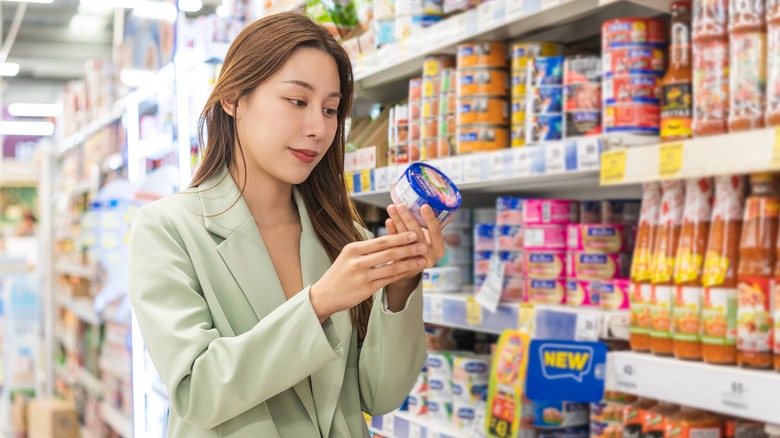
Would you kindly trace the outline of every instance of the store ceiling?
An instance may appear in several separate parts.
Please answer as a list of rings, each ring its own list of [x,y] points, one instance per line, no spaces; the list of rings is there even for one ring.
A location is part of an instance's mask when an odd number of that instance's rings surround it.
[[[7,61],[20,63],[20,72],[17,78],[5,78],[7,92],[15,83],[24,84],[36,83],[33,79],[37,79],[42,87],[65,80],[84,77],[84,64],[87,59],[96,58],[111,60],[113,40],[113,16],[110,12],[106,15],[95,15],[97,25],[92,28],[81,26],[71,29],[71,19],[79,12],[80,0],[55,0],[50,4],[26,3],[26,9],[18,35],[10,51]],[[5,42],[20,3],[0,0],[0,11],[2,15],[2,41]],[[221,4],[221,0],[203,0],[204,6],[201,13],[213,12],[215,7]]]

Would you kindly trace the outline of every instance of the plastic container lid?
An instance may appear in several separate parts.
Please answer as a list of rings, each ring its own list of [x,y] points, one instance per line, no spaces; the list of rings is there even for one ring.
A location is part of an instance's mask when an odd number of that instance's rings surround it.
[[[461,194],[453,182],[445,175],[437,169],[432,166],[422,163],[413,163],[407,169],[404,175],[417,195],[425,199],[430,206],[435,210],[455,210],[459,208],[462,202]]]

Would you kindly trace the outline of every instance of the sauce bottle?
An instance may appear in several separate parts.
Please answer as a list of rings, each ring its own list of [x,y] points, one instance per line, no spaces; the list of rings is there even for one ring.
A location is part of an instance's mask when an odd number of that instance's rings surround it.
[[[635,351],[650,352],[650,338],[649,331],[652,326],[649,304],[652,295],[651,272],[651,262],[653,255],[653,247],[657,231],[661,202],[661,183],[654,182],[644,184],[639,224],[637,233],[631,272],[632,288],[630,296],[630,341],[631,349]]]
[[[780,236],[778,236],[778,241],[776,247],[776,263],[774,276],[772,308],[773,330],[773,352],[774,356],[773,363],[775,370],[780,371]]]
[[[780,125],[780,0],[766,0],[766,7],[767,33],[767,95],[766,124],[770,126],[776,126]]]
[[[642,438],[664,438],[665,436],[668,419],[679,411],[680,407],[675,404],[663,401],[660,401],[657,405],[647,410],[645,414],[645,419],[644,430]]]
[[[728,132],[729,96],[729,48],[728,25],[728,0],[698,0],[694,2],[692,27],[693,41],[692,47],[693,65],[693,124],[692,128],[694,136],[700,136],[724,133]]]
[[[764,9],[764,0],[730,0],[729,21],[729,80],[730,86],[729,131],[739,131],[763,127],[765,122],[766,70],[767,27]]]
[[[674,414],[667,419],[665,438],[696,438],[701,437],[716,438],[720,438],[722,431],[722,420],[717,415],[688,407],[681,407],[680,411]]]
[[[692,70],[691,47],[691,1],[675,1],[671,7],[671,44],[669,48],[670,63],[667,71],[663,79],[661,117],[661,141],[668,141],[692,138]]]
[[[679,242],[684,204],[684,185],[682,181],[663,181],[662,186],[662,198],[660,218],[655,243],[651,269],[652,283],[652,296],[650,305],[652,321],[652,328],[650,332],[651,350],[656,355],[673,356],[673,343],[671,333],[671,325],[675,292],[673,277],[675,258]]]
[[[772,318],[770,312],[770,283],[774,277],[778,219],[780,208],[780,200],[777,189],[777,179],[773,174],[765,173],[750,174],[751,194],[746,202],[740,248],[740,259],[738,271],[738,361],[740,366],[755,368],[772,368]]]
[[[672,330],[675,358],[691,360],[702,360],[700,332],[701,318],[701,305],[703,290],[701,278],[704,256],[706,250],[712,212],[714,189],[712,180],[705,178],[703,179],[693,179],[686,181],[685,202],[682,227],[675,265],[674,276],[676,288]]]
[[[741,236],[744,193],[744,178],[740,176],[717,176],[715,180],[715,198],[702,279],[704,290],[704,299],[702,305],[702,356],[707,363],[718,364],[737,364],[736,340],[737,336],[737,270],[739,259],[739,240]]]
[[[623,433],[623,438],[642,438],[645,431],[645,421],[647,410],[656,406],[657,402],[650,399],[640,397],[638,400],[629,404],[624,407],[623,416],[623,424],[624,428]]]

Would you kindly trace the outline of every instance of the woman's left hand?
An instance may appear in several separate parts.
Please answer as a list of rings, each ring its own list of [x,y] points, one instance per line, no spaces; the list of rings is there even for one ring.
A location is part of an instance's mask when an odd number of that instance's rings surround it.
[[[415,277],[424,269],[434,267],[437,261],[445,255],[445,249],[442,231],[442,226],[436,218],[431,206],[425,205],[421,208],[422,214],[426,224],[426,229],[422,228],[405,205],[396,204],[388,206],[387,211],[390,217],[386,222],[386,227],[389,234],[396,234],[411,231],[417,235],[417,241],[426,245],[428,249],[421,256],[425,258],[425,266],[419,271],[411,274],[406,278],[411,278]]]

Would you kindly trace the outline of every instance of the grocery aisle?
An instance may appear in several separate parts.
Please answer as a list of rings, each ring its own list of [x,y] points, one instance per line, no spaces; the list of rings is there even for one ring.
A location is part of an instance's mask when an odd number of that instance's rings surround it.
[[[57,82],[57,116],[7,116],[2,120],[53,123],[51,135],[7,133],[0,169],[0,337],[3,385],[0,424],[7,435],[52,436],[53,421],[83,437],[166,437],[170,405],[166,390],[147,354],[127,298],[129,231],[137,208],[188,187],[200,160],[198,118],[220,74],[230,43],[250,22],[267,15],[298,8],[339,37],[353,62],[356,103],[349,125],[344,166],[347,189],[372,232],[385,235],[386,206],[424,199],[442,214],[458,209],[444,229],[445,256],[423,274],[423,319],[426,324],[427,361],[406,401],[394,413],[365,418],[373,437],[608,438],[629,437],[780,437],[780,235],[779,111],[780,93],[780,3],[774,0],[617,0],[355,1],[160,0],[156,17],[139,5],[112,4],[101,17],[105,55],[79,65],[78,79]],[[39,14],[87,14],[89,0],[55,0],[49,4],[29,6],[27,21]],[[24,103],[31,92],[4,93],[2,104]],[[18,9],[1,4],[8,23]],[[22,76],[34,74],[20,61]],[[27,44],[22,19],[21,50]]]

